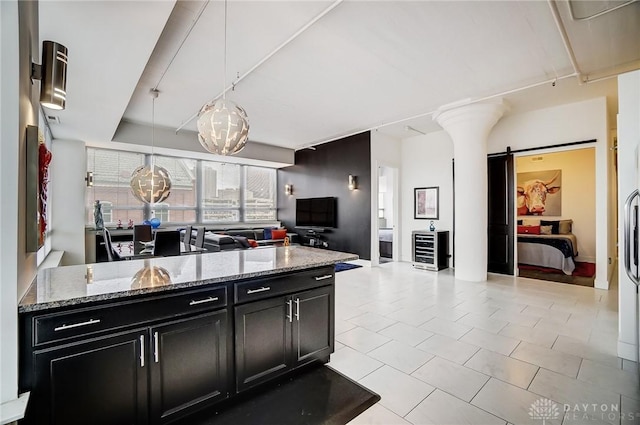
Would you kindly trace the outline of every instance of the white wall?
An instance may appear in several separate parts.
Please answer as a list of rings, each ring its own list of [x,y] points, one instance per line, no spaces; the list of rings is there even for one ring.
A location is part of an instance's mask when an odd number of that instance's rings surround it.
[[[595,262],[596,253],[595,180],[595,148],[586,148],[552,153],[517,157],[515,171],[519,173],[558,169],[562,171],[561,180],[561,190],[556,194],[549,196],[556,196],[561,195],[561,216],[522,216],[517,219],[540,220],[570,219],[574,221],[572,233],[576,235],[579,255],[575,260],[586,262]],[[543,160],[532,161],[533,157]]]
[[[39,84],[32,84],[30,79],[31,59],[39,57],[38,16],[38,2],[0,1],[0,90],[2,94],[0,102],[0,182],[0,226],[2,233],[0,240],[0,404],[17,398],[18,369],[17,304],[28,288],[36,273],[36,253],[26,253],[26,230],[26,195],[26,129],[27,125],[38,125],[37,100]]]
[[[637,356],[634,349],[635,339],[635,327],[638,322],[635,310],[636,289],[634,283],[627,277],[624,267],[623,237],[624,203],[629,194],[638,188],[638,153],[640,137],[640,70],[618,76],[619,105],[618,124],[618,196],[619,247],[618,285],[619,289],[619,322],[618,355],[628,359],[635,360]]]
[[[378,218],[378,193],[379,189],[378,168],[381,166],[392,167],[399,171],[401,164],[401,141],[373,130],[371,133],[371,225],[371,265],[376,267],[379,263]],[[402,210],[401,203],[402,205],[401,195],[399,190],[401,178],[396,175],[392,178],[394,187],[394,197],[392,209],[400,216]],[[401,251],[402,247],[397,243],[401,230],[401,220],[395,227],[393,241],[393,258],[401,258]]]
[[[85,194],[86,184],[85,180],[87,167],[86,162],[86,153],[85,144],[79,141],[61,140],[56,139],[52,143],[52,161],[50,167],[51,204],[51,229],[52,249],[56,251],[64,251],[62,265],[85,264]]]
[[[568,104],[505,117],[497,123],[489,137],[489,153],[502,152],[509,146],[514,150],[596,139],[596,161],[595,170],[596,192],[596,268],[595,287],[607,290],[609,283],[608,278],[613,265],[609,263],[609,258],[615,256],[615,252],[609,252],[610,245],[608,216],[609,208],[609,190],[608,177],[609,153],[608,148],[609,134],[606,98],[602,97],[586,101]]]
[[[17,303],[17,231],[8,231],[17,228],[17,209],[13,203],[18,198],[16,176],[18,172],[18,141],[19,114],[17,106],[19,102],[18,81],[18,12],[17,1],[2,1],[0,5],[0,94],[0,140],[13,142],[0,143],[0,198],[9,202],[0,202],[0,226],[6,230],[0,240],[0,404],[17,397],[17,317],[16,313]]]
[[[430,220],[414,219],[414,188],[439,186],[439,220],[435,220],[436,230],[448,230],[450,234],[449,250],[452,255],[453,233],[453,170],[452,166],[453,152],[453,142],[445,130],[404,139],[402,143],[401,194],[402,202],[401,220],[402,226],[401,239],[402,261],[412,261],[411,244],[411,235],[414,230],[429,230]]]
[[[609,224],[607,219],[609,194],[607,182],[608,172],[608,131],[606,98],[597,98],[586,101],[558,106],[505,117],[500,120],[489,135],[488,153],[504,152],[509,145],[512,149],[519,149],[596,139],[596,247],[596,287],[608,289],[608,256],[615,256],[614,252],[609,253],[607,248],[611,245],[608,232]],[[425,230],[428,226],[428,221],[413,219],[413,191],[415,187],[440,186],[440,218],[436,223],[437,229],[451,231],[453,226],[453,188],[452,171],[453,145],[451,139],[443,130],[423,136],[418,136],[402,140],[401,192],[402,200],[401,231],[402,261],[411,261],[411,231],[416,230]]]

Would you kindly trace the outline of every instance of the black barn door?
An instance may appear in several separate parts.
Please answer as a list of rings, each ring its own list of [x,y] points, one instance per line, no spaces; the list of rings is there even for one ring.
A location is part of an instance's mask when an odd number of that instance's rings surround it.
[[[513,158],[512,154],[488,157],[488,271],[502,274],[513,275],[514,265],[514,197]]]

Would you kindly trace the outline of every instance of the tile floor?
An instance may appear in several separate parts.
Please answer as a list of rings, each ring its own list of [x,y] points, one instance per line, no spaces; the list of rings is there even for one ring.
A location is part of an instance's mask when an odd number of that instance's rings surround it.
[[[353,420],[350,424],[427,424],[442,425],[475,424],[543,424],[543,420],[532,418],[532,403],[557,403],[558,415],[553,409],[554,405],[543,406],[544,424],[604,424],[623,425],[640,424],[640,389],[634,363],[616,357],[617,325],[617,290],[604,291],[578,286],[491,274],[487,282],[473,283],[456,280],[451,269],[436,273],[413,269],[409,263],[387,263],[378,268],[365,267],[336,274],[336,351],[331,358],[330,366],[381,395],[381,401]]]

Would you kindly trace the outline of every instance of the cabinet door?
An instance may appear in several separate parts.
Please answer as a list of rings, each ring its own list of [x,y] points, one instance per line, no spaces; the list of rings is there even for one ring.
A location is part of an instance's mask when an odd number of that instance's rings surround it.
[[[163,424],[210,405],[228,396],[230,370],[228,350],[228,339],[230,335],[227,309],[151,328],[151,343],[149,360],[151,377],[151,422]]]
[[[298,366],[318,359],[322,360],[327,358],[334,350],[334,285],[324,287],[292,295],[294,312],[293,325],[293,337],[294,365]]]
[[[147,395],[147,366],[145,357],[146,331],[139,331],[77,343],[45,351],[36,352],[34,356],[35,366],[35,384],[32,391],[33,405],[29,410],[32,414],[28,422],[40,424],[125,425],[138,425],[147,423],[148,410]]]
[[[235,321],[236,331],[235,335],[236,361],[236,386],[238,391],[244,390],[275,377],[287,371],[291,366],[291,318],[289,314],[293,307],[290,297],[277,297],[261,301],[258,301],[235,307]]]

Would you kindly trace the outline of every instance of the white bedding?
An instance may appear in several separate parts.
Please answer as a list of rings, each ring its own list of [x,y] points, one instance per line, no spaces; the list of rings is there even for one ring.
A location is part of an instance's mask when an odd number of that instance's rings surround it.
[[[549,245],[535,243],[517,242],[518,252],[518,263],[519,263],[557,269],[561,270],[567,275],[571,275],[575,268],[575,264],[572,257],[565,257],[561,251]],[[555,237],[561,236],[568,237],[572,240],[573,248],[575,254],[577,243],[574,235],[549,235]],[[546,235],[539,235],[542,236],[548,236]],[[531,235],[525,235],[528,237]]]
[[[393,229],[391,228],[380,228],[379,231],[379,241],[390,242],[394,241],[393,240]]]

